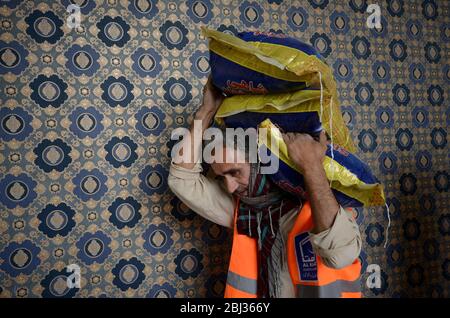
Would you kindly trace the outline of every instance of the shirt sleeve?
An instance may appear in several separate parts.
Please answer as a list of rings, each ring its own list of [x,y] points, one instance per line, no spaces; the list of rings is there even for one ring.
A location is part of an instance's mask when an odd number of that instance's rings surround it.
[[[225,191],[220,185],[218,181],[203,175],[201,165],[197,162],[193,169],[187,169],[173,163],[171,163],[168,180],[168,184],[173,193],[188,207],[203,217],[213,222],[226,227],[233,228],[234,205],[232,196]]]
[[[331,268],[339,269],[350,265],[360,254],[362,242],[359,228],[353,217],[351,210],[347,211],[344,208],[340,207],[333,224],[331,228],[316,234],[310,233],[310,238],[314,249],[321,257],[325,265]]]

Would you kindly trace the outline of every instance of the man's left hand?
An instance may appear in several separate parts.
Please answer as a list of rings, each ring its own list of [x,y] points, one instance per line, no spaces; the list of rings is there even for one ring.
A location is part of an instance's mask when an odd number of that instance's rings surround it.
[[[299,169],[304,172],[314,167],[322,166],[327,147],[327,143],[325,131],[323,129],[319,137],[319,141],[316,141],[310,134],[290,133],[282,134],[284,142],[286,143],[289,156]]]

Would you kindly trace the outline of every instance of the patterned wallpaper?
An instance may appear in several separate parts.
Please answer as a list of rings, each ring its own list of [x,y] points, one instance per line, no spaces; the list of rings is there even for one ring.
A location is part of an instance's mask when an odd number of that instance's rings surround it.
[[[391,227],[387,234],[388,218],[383,208],[358,209],[358,220],[365,243],[361,258],[365,269],[369,263],[381,266],[381,288],[365,289],[366,297],[430,296],[450,296],[450,276],[449,149],[448,145],[450,60],[450,5],[449,1],[417,0],[373,1],[381,6],[382,29],[367,28],[366,0],[251,1],[215,0],[160,1],[155,0],[43,1],[0,0],[0,297],[212,297],[222,295],[231,237],[228,231],[201,218],[187,208],[167,189],[171,129],[188,126],[201,100],[201,90],[209,72],[207,43],[200,33],[201,25],[232,33],[247,29],[285,33],[313,44],[333,67],[345,120],[358,147],[358,155],[368,162],[385,186],[391,214]],[[77,264],[81,270],[81,288],[67,288],[68,264]],[[71,29],[66,21],[69,15],[65,8],[73,2],[81,7],[81,25]],[[387,248],[383,244],[389,233]]]

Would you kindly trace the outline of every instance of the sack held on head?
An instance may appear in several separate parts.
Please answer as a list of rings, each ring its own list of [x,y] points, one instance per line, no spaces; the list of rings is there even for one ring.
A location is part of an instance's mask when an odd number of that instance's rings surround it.
[[[320,99],[320,106],[319,117],[324,127],[333,137],[334,142],[352,151],[356,151],[354,145],[340,112],[335,83],[331,68],[325,63],[319,53],[310,45],[281,34],[254,32],[245,32],[239,33],[238,37],[206,28],[202,28],[203,33],[209,40],[211,74],[214,85],[231,97],[226,99],[219,109],[219,113],[225,108],[232,108],[232,114],[248,111],[254,105],[262,106],[261,97],[267,94],[276,94],[278,99],[296,100],[298,92],[307,91],[306,95],[311,94]],[[222,118],[216,117],[220,124]]]
[[[385,198],[383,187],[372,173],[368,165],[363,162],[355,155],[337,145],[333,145],[328,144],[323,166],[333,192],[339,204],[344,207],[377,206],[385,204]],[[260,124],[259,128],[265,128],[265,130],[260,129],[258,139],[259,151],[267,151],[270,155],[275,156],[279,159],[279,170],[274,174],[269,177],[282,189],[295,195],[304,195],[304,182],[302,174],[289,157],[286,144],[285,144],[280,131],[268,118]],[[272,145],[271,142],[276,142],[277,146]],[[333,146],[333,156],[331,152]],[[265,136],[261,135],[266,132]]]

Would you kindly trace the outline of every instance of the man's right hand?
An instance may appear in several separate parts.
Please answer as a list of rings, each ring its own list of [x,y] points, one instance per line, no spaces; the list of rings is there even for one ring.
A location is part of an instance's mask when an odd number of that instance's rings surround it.
[[[224,99],[224,96],[221,91],[214,86],[212,82],[212,78],[211,75],[210,75],[203,89],[203,101],[201,107],[205,112],[215,114],[222,103]]]
[[[176,164],[184,168],[192,170],[202,153],[202,140],[204,131],[210,126],[218,109],[222,103],[225,97],[220,91],[220,90],[213,86],[211,77],[210,75],[203,89],[203,99],[202,104],[195,113],[190,129],[190,138],[183,138],[181,142],[181,149],[179,155],[183,155],[185,149],[190,149],[190,155],[187,155],[188,159],[183,158],[182,160],[177,156]],[[196,121],[197,125],[194,125]],[[201,125],[198,125],[199,121]]]

